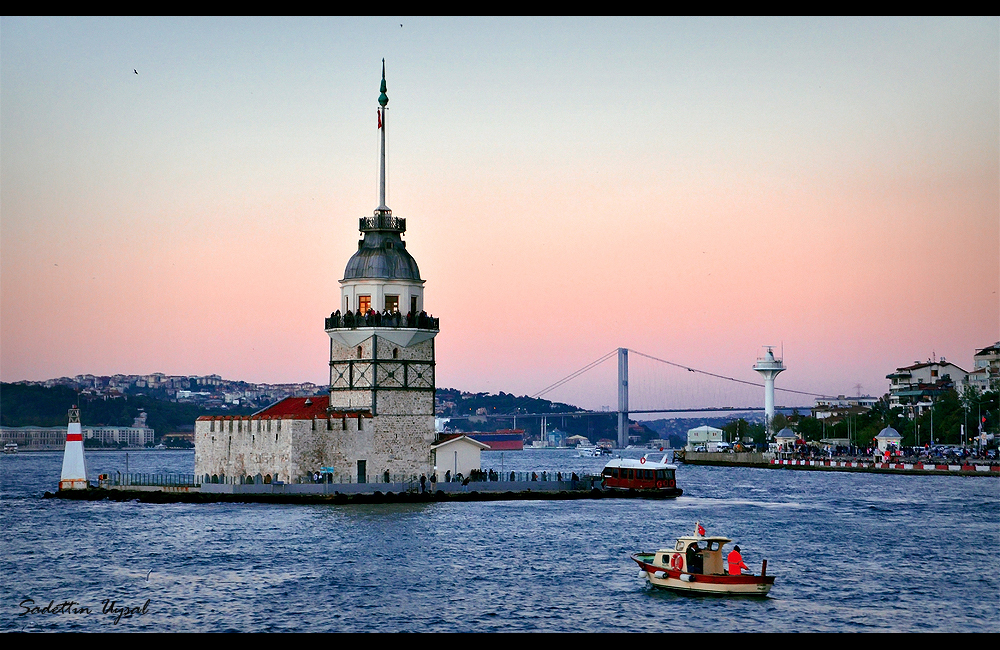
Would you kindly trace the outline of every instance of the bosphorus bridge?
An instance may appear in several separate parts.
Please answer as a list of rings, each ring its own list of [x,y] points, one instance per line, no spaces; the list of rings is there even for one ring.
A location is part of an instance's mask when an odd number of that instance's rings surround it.
[[[630,414],[685,414],[727,412],[734,413],[764,411],[765,383],[745,380],[693,367],[627,348],[617,348],[530,395],[532,399],[543,397],[616,358],[618,363],[617,386],[618,446],[627,446]],[[543,419],[564,416],[609,415],[610,409],[599,410],[554,411],[543,413],[497,413],[482,415],[478,417],[514,419],[516,429],[516,419],[537,418]],[[773,386],[774,393],[781,393],[784,399],[800,403],[781,405],[778,409],[809,409],[811,405],[800,405],[804,398],[819,398],[832,396],[803,390]]]

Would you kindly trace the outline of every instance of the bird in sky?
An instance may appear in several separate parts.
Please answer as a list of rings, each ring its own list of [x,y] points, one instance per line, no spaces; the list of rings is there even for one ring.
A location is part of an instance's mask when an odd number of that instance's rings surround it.
[[[134,69],[134,73],[137,75],[138,73],[136,69]]]

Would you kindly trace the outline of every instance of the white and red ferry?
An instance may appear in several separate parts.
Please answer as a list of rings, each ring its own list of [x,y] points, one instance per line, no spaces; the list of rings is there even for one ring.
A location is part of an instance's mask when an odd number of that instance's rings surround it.
[[[668,454],[664,454],[659,462],[650,459],[651,454],[647,454],[640,459],[615,459],[607,463],[602,472],[602,485],[605,489],[632,490],[653,493],[663,496],[680,496],[683,491],[676,486],[676,466],[667,463]]]
[[[723,537],[706,535],[703,527],[696,523],[694,535],[677,538],[674,548],[661,549],[653,553],[635,553],[630,557],[640,566],[640,576],[648,580],[654,586],[682,593],[717,595],[767,596],[776,578],[766,575],[767,560],[762,560],[761,574],[740,573],[732,574],[726,570],[722,548],[733,540]]]

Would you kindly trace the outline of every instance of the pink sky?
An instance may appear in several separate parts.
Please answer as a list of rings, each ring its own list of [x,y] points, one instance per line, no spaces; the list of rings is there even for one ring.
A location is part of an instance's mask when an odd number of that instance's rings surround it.
[[[327,381],[328,343],[322,319],[337,307],[344,268],[357,243],[357,221],[377,205],[376,105],[381,59],[387,58],[390,208],[408,221],[406,239],[425,279],[427,310],[442,319],[437,344],[437,385],[465,390],[532,394],[619,346],[750,382],[759,379],[750,368],[764,343],[783,347],[787,368],[777,386],[831,394],[884,393],[891,370],[936,354],[969,369],[974,351],[1000,340],[999,28],[997,19],[323,19],[1,19],[3,177],[0,191],[0,371],[3,381],[111,373],[209,374],[260,382]],[[545,397],[594,408],[615,403],[614,360]],[[689,389],[633,360],[634,384],[667,401]]]

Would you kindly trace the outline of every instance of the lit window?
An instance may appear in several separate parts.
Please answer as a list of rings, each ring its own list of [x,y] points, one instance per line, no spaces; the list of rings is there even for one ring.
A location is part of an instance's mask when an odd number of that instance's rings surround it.
[[[368,312],[371,307],[371,295],[362,295],[358,297],[358,308],[363,314]]]

